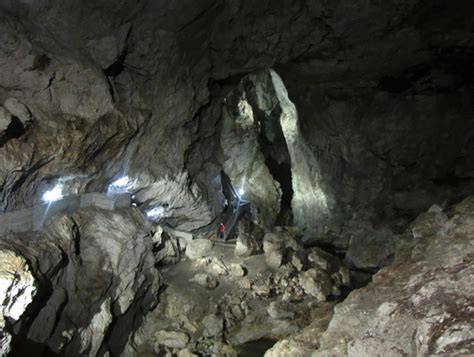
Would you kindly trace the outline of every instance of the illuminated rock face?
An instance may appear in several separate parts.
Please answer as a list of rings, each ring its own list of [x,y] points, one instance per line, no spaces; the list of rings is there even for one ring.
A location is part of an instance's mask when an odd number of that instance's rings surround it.
[[[265,163],[265,158],[261,151],[259,143],[260,122],[255,120],[252,107],[245,98],[245,93],[235,93],[235,97],[227,99],[228,103],[223,108],[222,117],[221,145],[224,157],[223,169],[230,179],[235,188],[243,191],[243,199],[250,201],[257,210],[254,218],[256,222],[266,226],[274,225],[280,211],[281,191],[279,183],[274,179]]]
[[[1,289],[3,316],[12,320],[16,334],[23,336],[14,349],[21,355],[31,354],[33,348],[38,355],[47,354],[46,348],[54,352],[69,355],[100,355],[108,351],[115,353],[121,351],[144,313],[157,303],[158,292],[161,282],[159,274],[154,265],[153,241],[144,228],[145,224],[142,217],[131,209],[114,212],[89,207],[70,215],[57,218],[39,233],[23,233],[2,238],[0,248],[12,247],[29,261],[37,279],[36,284],[23,259],[6,250],[1,250],[2,272],[1,278],[8,290]],[[20,318],[21,314],[38,290],[30,309]]]
[[[5,356],[10,350],[11,335],[5,328],[5,320],[9,320],[15,322],[19,320],[37,292],[37,288],[35,280],[24,258],[15,254],[14,252],[6,250],[0,250],[0,345],[0,355]]]
[[[279,120],[283,134],[285,138],[291,162],[293,196],[291,205],[293,212],[294,221],[295,225],[312,229],[321,229],[329,218],[331,213],[331,204],[332,198],[331,193],[324,191],[322,184],[324,173],[319,166],[317,157],[311,150],[301,132],[300,124],[298,120],[298,113],[296,108],[289,98],[286,88],[280,76],[274,71],[270,71],[271,80],[274,88],[274,92],[279,104],[281,111]]]
[[[253,198],[259,202],[263,222],[296,223],[312,231],[316,238],[339,234],[341,226],[357,210],[379,219],[395,215],[399,209],[412,218],[427,205],[450,197],[452,187],[442,188],[437,183],[472,178],[472,134],[470,122],[471,26],[467,17],[471,4],[434,6],[423,2],[370,4],[359,0],[352,4],[297,1],[279,6],[266,2],[256,6],[242,0],[220,4],[207,0],[144,4],[126,0],[117,5],[105,0],[89,7],[69,0],[56,4],[26,2],[16,7],[10,0],[1,3],[1,13],[0,144],[0,208],[9,209],[33,205],[60,175],[72,177],[64,186],[64,192],[104,191],[116,177],[130,176],[146,209],[167,204],[166,218],[175,217],[173,225],[192,230],[207,226],[219,213],[210,204],[209,182],[227,165],[221,144],[223,123],[222,102],[235,80],[243,75],[258,76],[259,70],[274,67],[273,84],[261,84],[261,88],[277,87],[287,141],[271,141],[275,168],[291,178],[277,178],[262,143],[258,143],[265,159],[264,166],[254,141],[246,143],[257,167],[245,176],[256,177]],[[246,98],[253,109],[276,101],[263,93],[256,105]],[[438,21],[439,12],[447,15]],[[278,76],[288,91],[287,97]]]

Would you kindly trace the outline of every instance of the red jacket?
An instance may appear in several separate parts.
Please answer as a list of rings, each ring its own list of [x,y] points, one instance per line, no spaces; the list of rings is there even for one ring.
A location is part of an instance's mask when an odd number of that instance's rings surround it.
[[[223,223],[221,223],[219,227],[219,232],[224,233],[225,231],[225,227]]]

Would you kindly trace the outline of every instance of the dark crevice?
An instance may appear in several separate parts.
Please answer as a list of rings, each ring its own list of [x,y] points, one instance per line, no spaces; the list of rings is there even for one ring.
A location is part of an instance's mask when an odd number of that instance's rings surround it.
[[[75,255],[79,258],[79,264],[82,264],[81,253],[80,240],[81,236],[79,227],[77,223],[73,220],[73,224],[71,228],[73,241],[74,243],[74,251]]]
[[[35,278],[38,283],[38,287],[37,292],[33,300],[27,307],[21,318],[14,327],[15,332],[12,336],[12,348],[9,357],[36,356],[40,357],[59,356],[55,353],[45,344],[39,343],[31,340],[27,337],[32,325],[38,317],[43,308],[45,308],[54,292],[52,280],[58,278],[58,274],[68,265],[69,261],[66,253],[61,248],[61,259],[51,273],[48,273],[49,278],[40,273],[36,274]],[[29,265],[35,267],[39,262],[29,261]],[[55,320],[59,321],[59,317]]]
[[[398,75],[393,75],[385,76],[379,79],[379,85],[378,85],[381,90],[393,93],[403,93],[414,87],[414,84],[431,73],[431,67],[427,64],[420,64],[408,68]]]
[[[105,76],[114,78],[118,76],[124,69],[124,62],[127,55],[127,51],[124,51],[117,59],[117,60],[104,70]]]
[[[104,73],[106,77],[109,87],[109,91],[114,102],[116,99],[115,91],[112,80],[116,78],[123,71],[125,67],[124,62],[127,55],[127,51],[125,49],[122,54],[117,58],[117,60],[104,70]]]
[[[20,119],[15,116],[12,115],[12,119],[6,130],[5,130],[3,134],[0,138],[0,148],[4,146],[8,141],[12,139],[19,138],[25,134],[26,130],[25,126],[24,125]]]
[[[51,61],[51,60],[47,55],[43,54],[44,55],[39,55],[35,56],[33,61],[33,65],[31,68],[31,70],[43,71],[44,70],[50,65]]]
[[[291,165],[285,139],[279,123],[278,117],[279,113],[272,113],[272,118],[268,119],[266,124],[263,120],[260,120],[262,130],[260,131],[258,139],[260,148],[265,159],[265,163],[275,181],[279,182],[282,193],[279,216],[277,216],[276,225],[291,225],[293,221],[291,202],[293,197],[293,191]],[[265,130],[266,126],[271,125],[273,133],[275,137],[274,142],[269,140]],[[282,150],[276,155],[275,148],[277,144]],[[253,107],[257,117],[261,117],[261,113],[254,107]],[[272,119],[276,122],[269,123]],[[274,157],[278,154],[278,158]],[[284,161],[281,157],[285,157]],[[272,125],[276,123],[278,125]]]

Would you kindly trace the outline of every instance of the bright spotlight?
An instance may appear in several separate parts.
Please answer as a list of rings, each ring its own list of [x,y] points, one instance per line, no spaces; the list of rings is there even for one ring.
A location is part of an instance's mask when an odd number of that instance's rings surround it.
[[[238,193],[241,197],[245,192],[246,191],[242,188],[239,188]]]
[[[157,206],[147,211],[146,214],[147,217],[153,220],[156,220],[162,217],[165,211],[165,208],[162,206]]]
[[[43,194],[42,199],[44,202],[48,202],[48,203],[56,201],[62,198],[63,197],[62,190],[62,185],[56,185],[55,187],[50,190],[47,191]]]
[[[130,192],[128,191],[133,188],[133,187],[136,183],[136,179],[132,180],[129,176],[123,176],[116,180],[111,183],[108,187],[107,193],[112,194],[118,194]]]

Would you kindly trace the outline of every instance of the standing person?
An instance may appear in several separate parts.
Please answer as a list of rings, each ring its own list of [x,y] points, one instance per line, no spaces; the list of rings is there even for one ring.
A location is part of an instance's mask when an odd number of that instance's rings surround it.
[[[219,227],[219,235],[220,239],[224,240],[225,234],[225,225],[221,222],[220,226]]]

